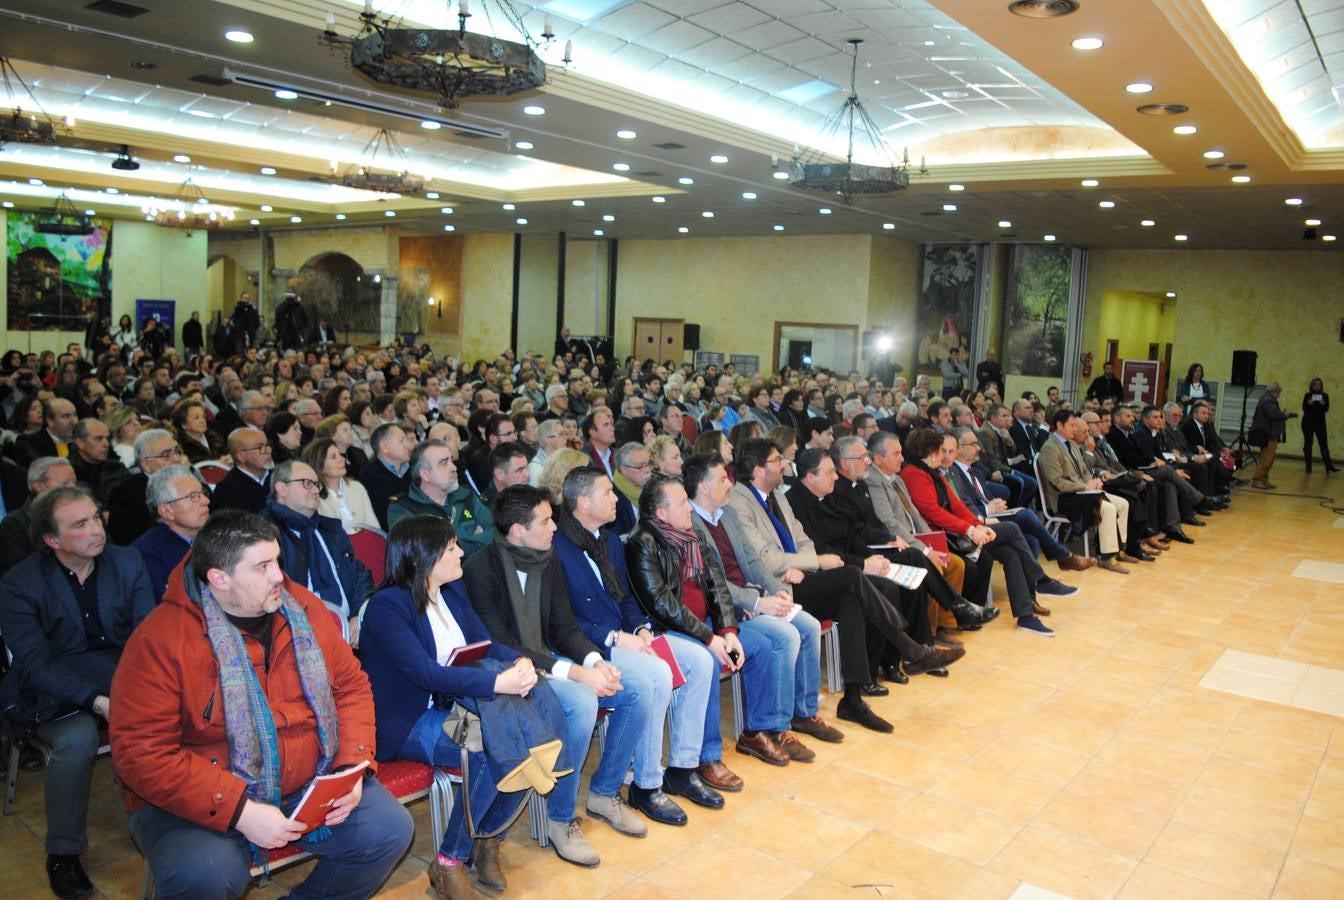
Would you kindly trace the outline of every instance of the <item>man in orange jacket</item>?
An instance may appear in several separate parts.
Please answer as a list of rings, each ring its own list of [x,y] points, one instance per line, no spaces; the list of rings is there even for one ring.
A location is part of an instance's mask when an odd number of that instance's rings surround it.
[[[192,552],[172,575],[163,601],[131,637],[112,686],[111,743],[133,837],[154,872],[157,897],[236,897],[247,891],[250,867],[270,850],[301,839],[303,828],[288,817],[313,777],[368,762],[369,772],[331,806],[323,827],[304,838],[302,846],[322,859],[291,897],[367,897],[373,894],[410,845],[414,826],[407,811],[369,774],[375,766],[374,708],[369,682],[342,636],[338,623],[318,598],[282,574],[275,528],[254,514],[228,509],[212,516],[193,541]]]

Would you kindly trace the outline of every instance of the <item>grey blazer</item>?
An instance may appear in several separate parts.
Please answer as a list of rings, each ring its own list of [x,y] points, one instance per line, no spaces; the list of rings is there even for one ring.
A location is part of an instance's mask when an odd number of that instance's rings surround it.
[[[729,495],[727,505],[735,514],[742,529],[745,545],[749,548],[751,560],[738,559],[740,565],[751,563],[750,578],[764,586],[776,582],[788,568],[798,568],[806,573],[819,569],[818,556],[813,543],[796,519],[790,505],[779,490],[774,491],[784,524],[788,530],[797,549],[792,553],[786,552],[772,523],[751,487],[737,482]]]
[[[889,479],[874,466],[869,466],[865,479],[876,514],[890,534],[900,538],[927,555],[929,548],[915,537],[915,533],[929,533],[931,529],[910,500],[906,486],[901,478]],[[910,526],[906,513],[898,495],[904,495],[908,507],[912,512],[914,531]]]

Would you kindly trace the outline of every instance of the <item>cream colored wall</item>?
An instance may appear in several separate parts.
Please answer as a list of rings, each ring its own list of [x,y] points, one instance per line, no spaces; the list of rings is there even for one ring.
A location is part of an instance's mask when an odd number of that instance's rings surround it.
[[[1298,409],[1311,377],[1321,377],[1336,398],[1328,417],[1328,430],[1338,443],[1344,440],[1344,346],[1338,342],[1340,316],[1339,285],[1344,282],[1344,255],[1328,251],[1294,251],[1096,250],[1089,254],[1087,309],[1101,310],[1106,294],[1127,291],[1162,294],[1169,290],[1176,292],[1172,369],[1180,376],[1192,362],[1201,362],[1208,378],[1224,381],[1230,377],[1232,350],[1246,349],[1258,351],[1257,380],[1262,383],[1278,380],[1284,387],[1283,402],[1285,409]],[[1084,346],[1097,353],[1105,346],[1101,314],[1093,314],[1084,323]],[[1287,452],[1301,453],[1301,434],[1295,422],[1290,425]]]
[[[558,272],[558,240],[555,234],[523,234],[519,278],[518,344],[516,348],[519,352],[530,351],[539,352],[549,358],[553,349],[556,333],[557,280]]]
[[[465,237],[462,267],[463,341],[461,356],[466,359],[493,358],[507,346],[509,341],[512,304],[513,234],[472,234]]]
[[[758,354],[764,369],[772,362],[774,321],[819,322],[865,326],[868,318],[871,240],[867,235],[791,237],[621,241],[617,290],[615,350],[618,359],[630,353],[635,317],[681,318],[701,325],[702,350]]]
[[[599,335],[605,333],[607,324],[606,317],[608,289],[608,255],[609,243],[604,239],[571,239],[567,240],[565,282],[565,317],[573,335]],[[554,322],[552,321],[549,342],[537,348],[544,350],[554,344]]]
[[[908,372],[913,362],[915,350],[914,334],[921,259],[919,244],[911,241],[877,236],[871,240],[866,328],[876,330],[890,330],[895,342],[892,358]]]

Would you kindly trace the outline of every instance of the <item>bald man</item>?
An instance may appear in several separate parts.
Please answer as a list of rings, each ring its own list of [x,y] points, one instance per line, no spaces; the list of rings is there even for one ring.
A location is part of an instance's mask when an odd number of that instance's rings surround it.
[[[240,509],[259,514],[266,504],[270,489],[270,471],[273,466],[272,450],[263,432],[255,428],[237,428],[229,435],[228,447],[235,466],[214,489],[211,502],[212,509]]]

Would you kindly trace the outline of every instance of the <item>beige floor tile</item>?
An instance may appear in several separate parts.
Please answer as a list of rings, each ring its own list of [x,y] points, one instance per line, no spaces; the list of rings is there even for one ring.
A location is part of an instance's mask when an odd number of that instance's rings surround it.
[[[1132,859],[1141,859],[1166,824],[1164,819],[1127,809],[1118,808],[1113,805],[1065,790],[1051,800],[1032,821],[1032,827],[1042,829],[1101,847]]]
[[[1009,900],[1022,884],[1020,880],[986,868],[976,873],[954,896],[958,900]]]
[[[1017,736],[1046,744],[1065,751],[1092,755],[1111,740],[1119,732],[1121,725],[1117,723],[1102,723],[1082,717],[1046,711],[1038,708],[1016,720],[1007,727],[1007,731]]]
[[[1290,703],[1293,707],[1344,717],[1344,694],[1338,688],[1325,686],[1309,686],[1303,685],[1292,696]]]
[[[1344,869],[1325,865],[1309,860],[1290,856],[1284,865],[1273,893],[1274,900],[1319,900],[1344,896]]]
[[[986,771],[972,763],[953,773],[933,787],[931,793],[992,813],[1015,823],[1024,824],[1050,800],[1058,789],[1050,785],[1017,777],[1004,771]]]
[[[1344,585],[1344,564],[1320,560],[1303,559],[1291,573],[1294,577]]]
[[[1272,889],[1284,853],[1182,824],[1173,822],[1159,836],[1145,858],[1146,862],[1230,889],[1247,891],[1263,897]]]
[[[1214,668],[1199,683],[1199,687],[1250,698],[1285,704],[1290,704],[1298,691],[1298,685],[1294,683],[1251,673],[1241,672],[1235,670]]]
[[[904,808],[899,816],[880,825],[878,830],[902,838],[914,841],[939,852],[979,865],[987,864],[1021,829],[1021,825],[1008,820],[942,797],[927,794],[917,798]]]
[[[1181,803],[1188,789],[1188,785],[1160,777],[1139,769],[1092,762],[1068,785],[1069,791],[1106,803],[1165,819],[1171,815]]]
[[[590,842],[598,852],[604,866],[610,864],[628,871],[634,875],[641,876],[690,848],[715,837],[716,831],[705,824],[714,815],[714,811],[704,810],[687,803],[683,807],[687,813],[689,821],[685,827],[671,827],[648,823],[649,833],[645,839],[632,839],[618,833],[607,825],[586,818],[583,829]],[[509,864],[513,860],[506,852],[505,863]]]
[[[1191,789],[1172,817],[1172,821],[1225,836],[1241,839],[1275,850],[1286,850],[1291,842],[1301,817],[1296,810],[1250,801],[1243,797],[1211,790],[1198,785]]]
[[[1219,659],[1213,668],[1241,672],[1300,684],[1306,677],[1309,667],[1302,663],[1228,649]]]
[[[885,832],[875,831],[860,841],[826,867],[823,874],[840,883],[855,888],[863,888],[871,896],[934,898],[952,898],[963,890],[980,870],[971,864]]]
[[[1322,749],[1302,746],[1281,740],[1274,734],[1254,734],[1238,730],[1229,733],[1216,750],[1217,756],[1303,776],[1314,776],[1323,759]]]
[[[1323,750],[1331,744],[1331,736],[1336,733],[1336,721],[1333,717],[1262,702],[1251,702],[1246,705],[1237,718],[1233,731],[1272,736],[1276,739],[1299,746]],[[1344,738],[1340,738],[1341,749],[1344,749]]]
[[[1087,756],[1006,733],[985,748],[971,760],[982,770],[991,772],[1006,771],[1021,779],[1058,787],[1066,784],[1090,761]]]
[[[1137,861],[1088,844],[1038,829],[1030,828],[1020,834],[992,862],[991,867],[996,871],[1080,900],[1113,897],[1128,879],[1137,865]]]
[[[773,799],[734,821],[732,831],[734,839],[753,848],[810,871],[818,871],[869,832],[868,826],[848,821],[800,802],[784,799]]]
[[[886,780],[841,766],[834,765],[809,769],[804,773],[800,773],[785,796],[807,804],[826,813],[854,822],[871,826],[895,814],[913,798],[914,793],[908,789]]]
[[[1232,900],[1257,896],[1236,891],[1144,862],[1139,865],[1118,896],[1121,900],[1172,900],[1176,898],[1183,900]]]
[[[1290,855],[1309,859],[1315,862],[1333,866],[1344,869],[1344,823],[1317,819],[1310,817],[1303,817],[1298,825],[1297,832],[1289,851]]]
[[[634,874],[604,860],[598,867],[587,869],[563,863],[549,850],[550,858],[541,857],[520,868],[505,870],[509,885],[508,895],[512,897],[544,896],[548,898],[570,898],[584,900],[612,893],[635,880]]]
[[[837,897],[857,893],[856,889],[847,884],[843,884],[826,875],[819,874],[813,876],[796,889],[786,896],[791,900],[832,900]],[[874,889],[866,889],[862,893],[869,893],[875,896],[879,896]],[[629,896],[637,896],[641,900],[645,900],[643,892]]]
[[[842,754],[837,761],[838,766],[875,776],[915,790],[924,790],[961,764],[961,760],[950,755],[896,740],[865,744]]]
[[[1215,756],[1206,766],[1196,783],[1212,790],[1235,795],[1251,801],[1280,806],[1300,811],[1305,803],[1312,786],[1312,777],[1286,773]]]
[[[1210,757],[1207,752],[1175,746],[1121,733],[1097,753],[1095,759],[1100,762],[1147,770],[1151,773],[1177,782],[1192,783],[1197,778]]]

